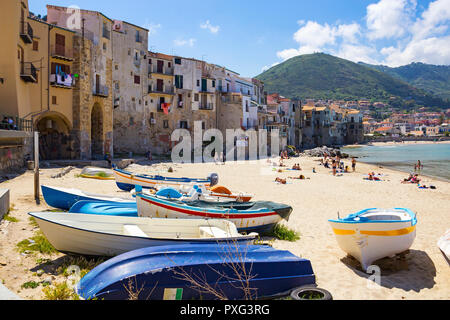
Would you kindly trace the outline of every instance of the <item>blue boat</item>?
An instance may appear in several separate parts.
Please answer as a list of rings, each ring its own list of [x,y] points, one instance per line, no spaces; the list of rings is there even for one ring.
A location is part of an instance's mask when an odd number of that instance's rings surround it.
[[[129,203],[111,202],[80,201],[79,201],[70,208],[69,213],[84,214],[100,215],[111,216],[134,217],[138,217],[137,205],[136,202]]]
[[[111,259],[100,265],[87,274],[76,286],[76,290],[79,296],[85,299],[126,300],[130,299],[129,288],[139,291],[138,300],[247,300],[263,299],[289,295],[295,288],[307,286],[315,286],[315,277],[310,261],[298,257],[287,251],[280,251],[268,246],[232,244],[224,244],[174,245],[170,246],[150,247],[129,252]],[[202,285],[200,286],[193,285],[193,279]]]
[[[118,188],[124,191],[130,191],[134,189],[136,185],[140,185],[144,188],[154,188],[158,186],[172,186],[172,187],[189,184],[195,184],[204,185],[208,187],[212,186],[217,185],[219,179],[217,174],[211,174],[208,178],[204,179],[190,178],[177,178],[165,177],[157,175],[134,174],[126,171],[115,168],[113,168],[113,172]]]
[[[135,200],[131,198],[125,198],[103,195],[93,194],[82,191],[77,189],[73,189],[56,187],[42,186],[42,192],[45,200],[48,205],[55,208],[68,211],[76,203],[80,201],[110,202],[124,203],[129,204],[135,203]]]

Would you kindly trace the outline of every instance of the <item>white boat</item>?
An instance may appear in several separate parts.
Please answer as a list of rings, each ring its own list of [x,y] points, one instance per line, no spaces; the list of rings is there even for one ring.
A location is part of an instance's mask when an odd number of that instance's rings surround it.
[[[130,251],[147,247],[183,244],[214,243],[213,244],[231,242],[246,243],[251,244],[259,234],[243,235],[239,234],[234,224],[226,220],[162,219],[107,216],[43,212],[29,213],[36,221],[49,242],[60,252],[90,256],[115,256]]]
[[[348,216],[347,218],[329,221],[334,232],[338,243],[341,249],[361,262],[362,266],[365,271],[374,262],[382,258],[391,257],[408,250],[412,245],[416,236],[417,217],[410,209],[399,208],[385,210],[383,209],[367,209],[357,213]]]
[[[449,260],[450,262],[450,230],[448,230],[445,235],[440,238],[438,242],[438,246],[445,256],[448,262]]]

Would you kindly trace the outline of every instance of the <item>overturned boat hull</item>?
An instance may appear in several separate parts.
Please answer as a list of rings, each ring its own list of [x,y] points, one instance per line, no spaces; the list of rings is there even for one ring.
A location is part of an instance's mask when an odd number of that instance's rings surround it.
[[[88,193],[77,189],[73,189],[57,187],[42,186],[42,192],[45,200],[48,205],[55,208],[62,210],[69,210],[76,203],[80,201],[112,202],[127,203],[129,204],[135,202],[135,200],[130,198],[128,199],[126,198]]]
[[[136,202],[125,203],[113,202],[107,202],[85,201],[79,201],[70,208],[69,213],[80,214],[87,214],[109,216],[135,217],[138,217],[137,206]]]
[[[267,246],[226,245],[220,244],[173,246],[146,248],[127,253],[107,261],[91,271],[76,286],[77,293],[84,299],[130,300],[131,291],[135,292],[134,299],[145,300],[231,300],[260,299],[288,293],[298,287],[315,284],[315,278],[310,261],[298,257],[287,251],[280,251]],[[197,281],[199,285],[194,285],[192,280]]]

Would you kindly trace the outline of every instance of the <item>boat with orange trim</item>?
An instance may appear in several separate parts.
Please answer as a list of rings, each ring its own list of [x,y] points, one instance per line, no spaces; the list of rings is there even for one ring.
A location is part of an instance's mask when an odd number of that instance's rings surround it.
[[[416,237],[417,216],[409,209],[402,208],[384,209],[370,208],[351,215],[343,219],[333,220],[329,220],[338,243],[341,249],[361,262],[362,267],[366,271],[372,263],[382,258],[394,256],[410,249]]]

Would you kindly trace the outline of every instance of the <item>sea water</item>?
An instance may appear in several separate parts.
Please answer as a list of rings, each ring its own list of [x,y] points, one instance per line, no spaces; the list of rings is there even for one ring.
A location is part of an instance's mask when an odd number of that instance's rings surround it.
[[[419,159],[424,167],[420,173],[424,175],[450,181],[450,144],[442,144],[402,144],[383,146],[363,146],[359,148],[343,148],[342,152],[346,153],[359,158],[358,161],[366,163],[379,165],[406,172],[414,172],[416,165]]]

